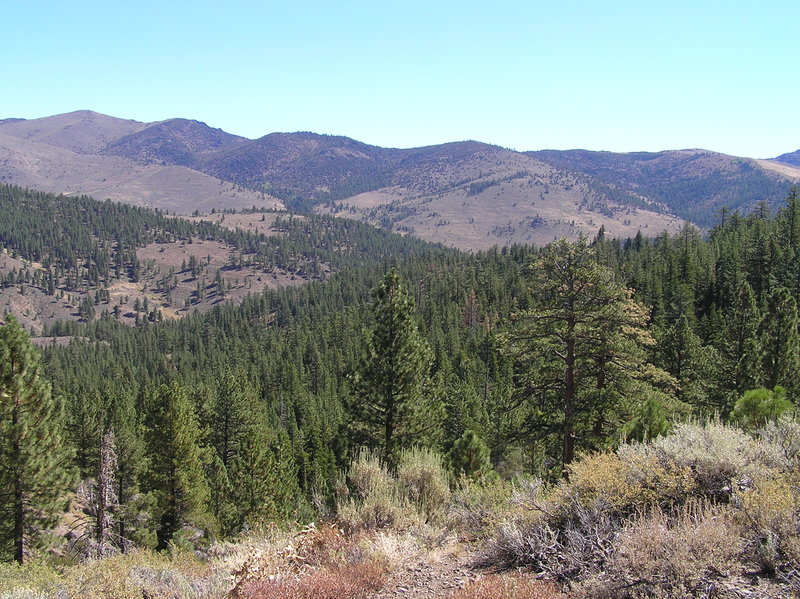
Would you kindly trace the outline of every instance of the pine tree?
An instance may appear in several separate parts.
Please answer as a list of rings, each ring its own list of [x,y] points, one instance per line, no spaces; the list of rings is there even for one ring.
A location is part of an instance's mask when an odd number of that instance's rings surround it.
[[[174,381],[171,385],[162,385],[151,399],[151,411],[149,420],[148,441],[151,462],[147,478],[147,488],[155,494],[159,524],[157,532],[159,549],[166,549],[176,533],[186,524],[204,525],[208,523],[207,507],[209,502],[209,492],[203,469],[203,455],[199,446],[200,432],[193,408],[184,388]]]
[[[40,358],[23,327],[10,314],[4,326],[0,327],[0,556],[10,557],[21,563],[33,548],[41,531],[54,525],[65,504],[65,496],[73,481],[70,465],[71,455],[64,441],[64,418],[62,400],[51,395],[50,384],[42,378]]]
[[[780,385],[786,388],[791,399],[795,399],[798,391],[798,376],[800,376],[800,338],[798,334],[798,314],[796,301],[788,289],[781,287],[773,290],[769,296],[766,309],[758,330],[762,352],[763,386],[771,390]]]
[[[233,534],[239,529],[241,522],[234,503],[234,491],[228,475],[228,470],[215,452],[211,457],[206,469],[206,474],[209,485],[210,497],[209,509],[219,524],[221,531],[224,535]]]
[[[125,552],[133,542],[151,547],[153,542],[147,542],[154,536],[148,516],[149,498],[140,492],[140,482],[146,466],[146,446],[139,417],[136,412],[134,395],[119,390],[109,394],[110,423],[114,431],[113,451],[116,457],[115,486],[115,495],[118,506],[114,513],[116,524],[113,536]]]
[[[278,486],[277,467],[263,429],[250,428],[238,441],[238,449],[229,469],[231,485],[235,501],[236,511],[240,525],[245,524],[251,526],[276,518],[276,508],[273,497]]]
[[[712,407],[712,385],[716,378],[714,371],[717,361],[715,348],[708,346],[703,346],[702,341],[692,328],[686,314],[681,314],[672,325],[660,336],[657,351],[661,366],[677,379],[679,385],[678,396],[680,400],[697,408],[708,409]]]
[[[467,429],[463,434],[454,444],[447,456],[451,469],[455,475],[477,479],[487,476],[492,470],[490,459],[490,452],[486,443],[471,430]]]
[[[356,399],[351,404],[351,412],[356,422],[363,427],[367,443],[379,447],[385,460],[394,462],[396,449],[407,446],[425,432],[438,426],[442,410],[423,396],[423,384],[430,368],[430,348],[418,330],[414,316],[414,301],[395,270],[386,274],[381,285],[373,290],[373,326],[367,335],[366,352],[359,371],[355,378]]]
[[[643,403],[635,417],[628,422],[623,428],[623,438],[627,440],[648,441],[662,435],[666,435],[672,428],[667,418],[666,411],[664,407],[657,398],[650,398]]]
[[[228,467],[238,451],[240,437],[253,427],[262,424],[261,412],[263,411],[255,391],[246,380],[246,373],[242,368],[236,371],[226,366],[212,395],[213,404],[209,415],[210,421],[204,424],[210,429],[210,442],[225,467]]]
[[[761,374],[760,351],[758,344],[757,330],[760,316],[752,289],[746,281],[741,281],[735,291],[731,308],[726,312],[727,318],[722,319],[712,334],[719,351],[718,387],[725,399],[724,412],[730,411],[735,401],[745,391],[761,385]]]
[[[753,430],[765,426],[767,422],[777,420],[785,412],[792,409],[794,405],[786,397],[786,390],[780,385],[771,390],[764,388],[752,389],[744,393],[742,397],[738,400],[731,414],[731,420],[743,428]]]
[[[737,366],[746,354],[746,348],[749,340],[756,338],[760,314],[756,305],[755,296],[749,284],[743,280],[737,289],[732,309],[727,321],[728,325],[726,333],[727,341],[721,352],[725,362],[732,366],[729,370],[738,372],[748,370],[745,368],[738,368]],[[740,392],[744,391],[743,384],[734,376],[734,388]]]
[[[645,363],[642,346],[653,342],[645,330],[645,313],[630,299],[630,292],[617,283],[612,272],[595,261],[592,250],[583,239],[576,243],[562,240],[551,245],[531,270],[532,278],[531,291],[536,294],[532,308],[517,313],[503,339],[505,352],[514,362],[518,402],[530,406],[528,434],[536,438],[555,433],[561,438],[560,462],[565,465],[573,461],[578,443],[591,437],[609,408],[609,391],[622,388],[626,382],[639,377],[639,372],[653,368]]]

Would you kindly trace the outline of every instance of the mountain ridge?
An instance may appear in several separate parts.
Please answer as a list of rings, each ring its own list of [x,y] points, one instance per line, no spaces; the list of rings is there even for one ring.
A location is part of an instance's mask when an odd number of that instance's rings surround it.
[[[0,160],[0,180],[60,193],[83,193],[185,213],[251,206],[286,207],[293,211],[335,213],[466,249],[520,242],[541,243],[559,235],[591,235],[602,225],[610,235],[626,235],[640,228],[680,227],[685,219],[705,228],[712,225],[721,207],[748,212],[761,200],[777,206],[800,176],[791,153],[766,162],[699,149],[622,153],[581,150],[544,150],[521,152],[473,140],[410,148],[384,148],[339,135],[327,135],[310,132],[270,133],[254,140],[234,135],[196,120],[177,118],[150,123],[121,119],[87,110],[30,120],[6,119],[0,122],[3,156]]]

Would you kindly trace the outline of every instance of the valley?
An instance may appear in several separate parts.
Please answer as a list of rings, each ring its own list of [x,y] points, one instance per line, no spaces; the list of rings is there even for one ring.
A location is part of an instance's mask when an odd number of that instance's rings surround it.
[[[800,397],[800,272],[800,192],[791,158],[759,162],[696,149],[654,153],[518,152],[473,141],[410,149],[379,148],[341,137],[298,132],[248,140],[184,119],[142,124],[84,111],[47,119],[0,121],[0,174],[23,185],[0,183],[0,433],[0,484],[27,494],[0,493],[0,514],[13,512],[24,527],[0,517],[0,597],[164,597],[216,599],[384,599],[389,597],[589,599],[696,596],[713,587],[728,597],[784,598],[797,590],[800,428],[795,408]]]

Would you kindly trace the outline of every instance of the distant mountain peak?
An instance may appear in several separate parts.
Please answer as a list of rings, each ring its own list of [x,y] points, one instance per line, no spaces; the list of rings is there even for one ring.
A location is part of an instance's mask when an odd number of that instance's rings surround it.
[[[778,162],[795,166],[800,166],[800,149],[790,153],[783,154],[773,159]]]

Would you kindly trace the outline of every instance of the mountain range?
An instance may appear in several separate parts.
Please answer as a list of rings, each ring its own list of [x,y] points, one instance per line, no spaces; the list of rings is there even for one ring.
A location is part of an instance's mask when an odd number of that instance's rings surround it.
[[[705,228],[714,224],[721,207],[747,212],[762,200],[776,207],[800,177],[800,150],[766,161],[696,149],[645,153],[616,153],[579,150],[519,152],[471,140],[411,149],[380,148],[345,137],[308,133],[272,133],[251,141],[197,121],[178,118],[152,123],[121,119],[85,110],[37,119],[8,119],[0,121],[0,181],[57,193],[84,194],[185,214],[251,207],[337,214],[468,250],[518,242],[545,243],[557,237],[595,233],[602,225],[609,234],[623,236],[677,229],[687,220]]]

